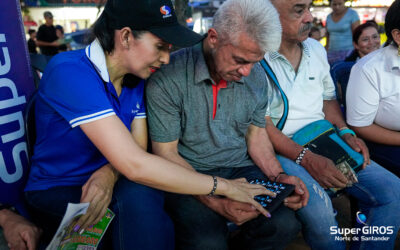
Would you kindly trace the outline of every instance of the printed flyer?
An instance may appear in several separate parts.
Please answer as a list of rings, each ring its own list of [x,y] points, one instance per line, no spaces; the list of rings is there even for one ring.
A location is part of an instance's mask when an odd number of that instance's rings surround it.
[[[91,228],[89,228],[81,233],[73,231],[74,223],[81,215],[85,214],[89,206],[89,203],[83,203],[77,204],[69,203],[66,212],[62,221],[55,235],[46,250],[93,250],[97,249],[97,247],[104,234],[115,215],[111,210],[107,209],[107,212],[99,222]]]

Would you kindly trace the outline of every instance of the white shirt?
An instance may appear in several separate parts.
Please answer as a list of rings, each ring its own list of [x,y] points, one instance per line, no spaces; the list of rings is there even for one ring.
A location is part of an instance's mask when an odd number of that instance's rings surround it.
[[[323,112],[323,100],[331,100],[336,98],[335,88],[329,72],[330,68],[327,59],[326,51],[319,42],[309,38],[302,43],[303,48],[302,57],[297,74],[288,60],[282,55],[277,52],[266,53],[265,58],[271,67],[278,79],[279,83],[289,100],[289,112],[287,120],[282,132],[286,135],[290,137],[298,130],[312,122],[323,119],[325,116]],[[269,80],[268,97],[268,107],[266,112],[266,116],[270,116],[275,125],[282,116],[283,110],[283,102],[279,90],[275,87],[273,82]]]
[[[397,48],[391,45],[369,54],[358,61],[353,67],[350,76],[346,94],[347,112],[347,123],[353,126],[361,127],[368,126],[374,123],[385,128],[393,130],[400,131],[400,56],[397,55]]]

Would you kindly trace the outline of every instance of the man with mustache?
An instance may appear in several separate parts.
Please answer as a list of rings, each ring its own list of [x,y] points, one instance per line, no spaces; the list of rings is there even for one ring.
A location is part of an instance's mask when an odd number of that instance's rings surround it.
[[[241,230],[236,239],[235,249],[250,249],[254,250],[283,249],[296,235],[300,225],[294,216],[294,211],[306,205],[308,198],[308,193],[301,179],[286,175],[276,158],[265,129],[265,114],[267,102],[267,82],[259,62],[267,51],[276,51],[279,47],[281,32],[278,14],[270,2],[266,0],[228,0],[223,3],[214,16],[213,25],[209,30],[205,39],[191,48],[180,50],[171,55],[170,64],[156,72],[149,80],[146,90],[149,126],[153,152],[171,161],[195,171],[228,178],[269,178],[277,181],[296,185],[295,193],[286,199],[285,205],[272,212],[271,219],[261,215],[248,204],[233,201],[222,197],[208,196],[194,196],[171,194],[166,195],[166,208],[175,225],[176,241],[176,249],[193,250],[213,249],[224,250],[228,249],[229,232],[226,221],[231,221],[240,226]]]
[[[297,176],[305,182],[310,193],[309,204],[298,211],[297,214],[303,225],[303,235],[312,249],[346,249],[345,241],[335,240],[335,236],[342,236],[331,229],[338,225],[335,219],[335,212],[325,188],[345,188],[345,192],[357,198],[360,210],[367,216],[367,226],[392,226],[393,234],[382,234],[374,235],[389,237],[388,241],[354,241],[363,249],[393,249],[395,240],[400,222],[400,196],[398,190],[400,190],[400,179],[369,159],[368,150],[363,141],[352,135],[347,127],[335,97],[335,88],[329,73],[329,66],[325,50],[320,43],[307,37],[309,32],[313,18],[310,11],[312,0],[272,0],[273,4],[279,12],[282,29],[282,41],[279,51],[267,53],[264,57],[274,72],[288,100],[289,106],[288,116],[282,131],[278,130],[275,125],[283,115],[283,101],[280,93],[271,80],[268,96],[268,106],[266,114],[267,125],[266,129],[276,152],[282,155],[279,159],[283,168],[288,174]],[[364,156],[363,170],[358,172],[358,183],[346,188],[347,178],[338,170],[330,159],[314,153],[294,142],[291,138],[296,131],[311,123],[323,119],[327,120],[343,131],[341,135],[343,140]],[[294,161],[298,164],[288,164]]]

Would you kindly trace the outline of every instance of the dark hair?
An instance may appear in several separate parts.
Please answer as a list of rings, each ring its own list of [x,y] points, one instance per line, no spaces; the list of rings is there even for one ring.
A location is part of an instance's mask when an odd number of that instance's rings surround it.
[[[60,30],[63,35],[64,33],[64,28],[60,25],[56,25],[55,28],[56,30]]]
[[[396,29],[400,29],[400,14],[399,16],[400,10],[400,0],[395,0],[388,10],[386,14],[385,23],[385,29],[388,39],[384,46],[386,46],[392,42],[393,40],[392,33],[391,35],[392,30]]]
[[[29,36],[30,35],[36,32],[37,31],[33,29],[29,29],[28,32]]]
[[[376,29],[378,32],[378,26],[376,22],[372,20],[371,21],[367,21],[367,22],[356,27],[353,32],[353,42],[357,44],[358,44],[358,40],[364,30],[370,27],[372,27]]]
[[[93,42],[96,38],[99,40],[101,46],[105,52],[110,53],[113,51],[115,46],[114,37],[115,30],[111,27],[110,23],[112,22],[111,18],[107,15],[105,11],[103,11],[99,18],[96,21],[91,28],[87,38],[87,42],[89,43]],[[140,31],[132,30],[132,33],[135,38],[138,38],[144,33],[148,31]]]

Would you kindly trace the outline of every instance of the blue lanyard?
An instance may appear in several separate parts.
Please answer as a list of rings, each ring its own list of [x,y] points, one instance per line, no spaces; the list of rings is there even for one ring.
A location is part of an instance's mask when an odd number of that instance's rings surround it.
[[[282,89],[277,79],[276,75],[275,75],[267,61],[264,59],[260,61],[261,64],[269,78],[274,82],[275,86],[279,89],[282,99],[283,99],[284,109],[282,116],[276,125],[276,127],[280,130],[282,130],[284,126],[287,119],[289,108],[289,103],[288,99],[286,95]]]

